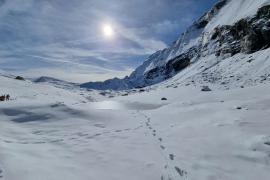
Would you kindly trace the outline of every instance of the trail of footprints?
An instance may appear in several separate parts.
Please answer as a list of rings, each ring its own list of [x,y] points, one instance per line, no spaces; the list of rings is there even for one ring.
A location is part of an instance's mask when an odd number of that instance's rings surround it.
[[[166,159],[167,163],[164,167],[164,171],[165,169],[167,171],[167,175],[161,175],[161,180],[173,180],[169,172],[170,172],[172,168],[180,177],[181,178],[187,179],[187,172],[184,170],[175,165],[174,166],[175,155],[171,153],[170,155],[169,153],[168,155],[166,146],[163,145],[163,138],[158,136],[157,130],[154,129],[151,124],[151,118],[150,118],[144,114],[142,114],[146,119],[145,126],[146,124],[146,127],[151,133],[154,138],[158,138],[157,139],[160,145],[160,148],[166,156]]]
[[[4,170],[0,169],[0,179],[3,178],[3,171]]]

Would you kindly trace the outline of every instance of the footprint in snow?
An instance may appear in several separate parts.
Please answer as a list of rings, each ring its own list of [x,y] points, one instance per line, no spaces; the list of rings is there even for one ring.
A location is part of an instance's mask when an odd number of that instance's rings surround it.
[[[43,141],[38,141],[36,142],[31,143],[33,144],[45,144],[47,142]]]
[[[65,140],[63,139],[54,139],[56,140],[51,140],[50,143],[56,143],[63,142]]]
[[[161,177],[161,180],[173,180],[169,177],[166,178],[163,174]]]
[[[175,169],[178,174],[182,177],[188,174],[187,173],[187,172],[183,170],[176,166],[175,165]]]
[[[160,144],[160,148],[163,150],[167,149],[166,148],[165,146],[161,145]]]
[[[100,128],[105,128],[107,127],[103,124],[96,124],[93,126]]]
[[[169,154],[169,156],[170,160],[174,160],[174,156],[175,158],[174,154]]]
[[[137,130],[143,127],[142,125],[140,126],[139,126],[133,129],[133,130]]]
[[[103,135],[101,133],[97,133],[97,134],[91,136],[85,137],[88,139],[93,139],[93,138]],[[105,134],[105,133],[104,132],[104,134]]]
[[[82,137],[89,136],[87,135],[89,134],[80,132],[76,134],[79,136]]]
[[[3,178],[3,171],[4,170],[0,169],[0,178]]]
[[[186,177],[187,179],[187,173],[186,171],[181,169],[177,166],[174,166],[174,170],[178,173],[180,177]],[[152,128],[151,124],[150,123],[150,118],[145,117],[147,118],[147,121],[145,123],[148,128],[148,129],[152,131],[152,135],[154,136],[158,135],[156,133],[156,130]],[[161,175],[161,180],[172,180],[169,176],[167,177],[163,175]],[[169,158],[172,162],[175,159],[175,155],[173,154],[169,154]],[[166,148],[165,146],[161,145],[160,144],[160,148],[163,150],[167,149]],[[160,137],[157,139],[161,142],[164,140]],[[168,165],[165,165],[164,169],[168,169]],[[172,127],[176,126],[174,125],[174,124],[170,126]]]

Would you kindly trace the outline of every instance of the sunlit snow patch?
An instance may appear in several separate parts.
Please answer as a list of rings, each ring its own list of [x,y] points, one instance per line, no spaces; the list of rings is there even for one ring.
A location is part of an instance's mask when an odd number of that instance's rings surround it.
[[[157,109],[164,105],[165,104],[150,104],[135,102],[128,102],[110,101],[102,101],[100,102],[94,102],[90,104],[93,109],[106,110],[148,110]]]

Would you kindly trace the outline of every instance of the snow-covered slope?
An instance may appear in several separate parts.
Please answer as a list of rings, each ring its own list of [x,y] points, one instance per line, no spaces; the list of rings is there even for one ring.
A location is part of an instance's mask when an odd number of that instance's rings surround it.
[[[176,74],[184,69],[188,66],[192,66],[194,62],[199,61],[203,57],[215,54],[218,60],[220,56],[224,59],[241,52],[249,53],[258,51],[264,48],[270,47],[270,33],[269,8],[270,0],[260,0],[256,1],[252,0],[221,0],[208,12],[205,14],[184,32],[179,39],[168,48],[157,52],[151,56],[128,77],[121,79],[113,79],[102,82],[91,82],[80,85],[86,88],[103,90],[108,89],[118,90],[149,86],[163,81],[174,76]]]
[[[88,96],[97,96],[96,92],[81,91],[59,88],[46,84],[36,84],[29,81],[18,81],[11,78],[0,76],[0,90],[0,94],[11,94],[11,101],[0,102],[0,180],[57,180],[61,179],[70,180],[87,180],[91,179],[106,180],[110,179],[121,180],[155,180],[159,179],[166,180],[198,179],[203,180],[215,179],[224,180],[252,180],[256,179],[268,180],[270,175],[270,136],[269,132],[270,124],[269,118],[270,112],[270,81],[265,81],[259,85],[248,88],[235,88],[228,90],[219,90],[214,87],[212,92],[202,92],[198,83],[194,86],[175,86],[184,82],[176,76],[165,82],[155,86],[152,90],[117,97],[98,102],[89,101]],[[260,61],[254,61],[250,65],[258,67],[261,71],[268,62],[263,60],[270,51],[264,51],[260,57]],[[240,55],[234,61],[233,57],[228,63],[237,62],[235,69],[238,69],[242,58],[249,58],[244,55]],[[221,73],[228,74],[235,70],[231,69]],[[257,76],[260,71],[249,72]],[[240,68],[236,73],[246,70]],[[229,66],[224,62],[222,66]],[[160,100],[167,97],[167,101]]]
[[[270,4],[269,0],[230,0],[232,1],[225,6],[223,7],[219,13],[215,16],[211,22],[209,22],[205,29],[206,32],[211,32],[215,27],[225,25],[232,25],[241,19],[248,17],[251,17],[256,14],[259,8]]]
[[[0,101],[0,180],[90,180],[159,180],[255,180],[268,180],[270,176],[270,63],[269,32],[270,7],[264,5],[270,1],[254,0],[222,1],[191,26],[170,48],[158,52],[151,56],[128,77],[121,79],[113,79],[105,82],[84,84],[84,87],[99,89],[127,89],[123,91],[101,91],[81,89],[67,82],[43,76],[35,82],[15,80],[13,75],[9,75],[0,70],[0,94],[10,94],[11,101]],[[233,10],[233,16],[225,17],[226,10]],[[139,89],[130,88],[147,85],[153,85]],[[203,86],[207,86],[208,92],[201,91]]]
[[[33,82],[37,83],[50,84],[60,88],[62,87],[63,88],[72,88],[70,89],[77,87],[78,87],[79,84],[69,82],[65,81],[50,77],[45,76],[41,76],[43,77],[40,77],[34,80]]]

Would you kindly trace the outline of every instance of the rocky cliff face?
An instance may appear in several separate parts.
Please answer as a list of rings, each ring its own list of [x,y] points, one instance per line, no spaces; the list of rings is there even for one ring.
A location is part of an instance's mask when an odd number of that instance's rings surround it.
[[[246,53],[252,53],[269,47],[270,45],[270,5],[268,5],[259,9],[255,17],[242,19],[237,22],[233,25],[226,25],[219,27],[215,28],[211,35],[211,41],[205,45],[204,49],[209,49],[209,43],[215,44],[217,46],[214,50],[217,56],[221,56],[225,54],[228,54],[232,56],[236,54],[241,52]]]
[[[159,51],[152,55],[128,77],[121,79],[113,79],[102,82],[92,82],[81,85],[83,87],[102,90],[107,89],[120,90],[141,87],[143,87],[161,82],[173,76],[185,68],[191,65],[202,57],[214,54],[219,57],[225,57],[232,56],[240,52],[251,53],[270,47],[270,4],[269,0],[263,0],[259,3],[254,4],[254,0],[246,0],[243,5],[253,2],[253,6],[258,6],[256,9],[257,13],[253,14],[244,18],[238,20],[229,25],[219,25],[213,28],[209,28],[218,21],[219,12],[224,8],[229,8],[234,6],[241,5],[238,0],[221,0],[208,12],[206,13],[183,33],[179,39],[169,48]],[[245,14],[245,9],[239,9],[239,13]]]

